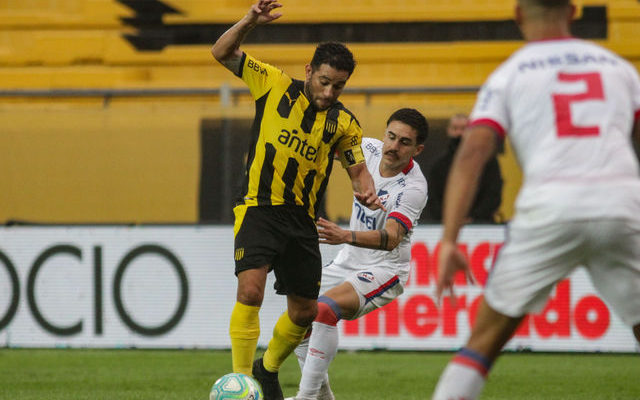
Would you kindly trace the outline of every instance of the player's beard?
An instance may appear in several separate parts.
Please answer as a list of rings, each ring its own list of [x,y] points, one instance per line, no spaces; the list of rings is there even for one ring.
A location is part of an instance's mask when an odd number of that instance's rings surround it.
[[[330,108],[333,104],[333,102],[328,104],[326,107],[322,108],[318,106],[315,100],[312,95],[310,88],[310,84],[311,85],[309,81],[305,81],[304,86],[304,93],[314,110],[319,111],[324,111]]]

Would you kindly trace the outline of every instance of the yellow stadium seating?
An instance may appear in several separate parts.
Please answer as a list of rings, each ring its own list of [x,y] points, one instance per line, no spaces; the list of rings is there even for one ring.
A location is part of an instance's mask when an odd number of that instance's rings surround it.
[[[245,85],[211,58],[210,44],[172,45],[153,50],[137,50],[124,36],[139,34],[131,19],[141,16],[118,0],[0,0],[0,92],[25,90],[40,91],[37,98],[26,93],[0,97],[0,147],[9,150],[0,163],[5,175],[0,182],[0,192],[12,194],[0,198],[0,221],[20,217],[51,222],[114,222],[118,221],[195,222],[197,215],[198,144],[201,120],[225,117],[247,119],[253,116],[253,102],[246,93],[233,96],[231,106],[212,93],[183,96],[83,96],[57,97],[46,90],[218,89],[224,86],[245,91]],[[342,99],[359,118],[367,136],[377,136],[386,116],[399,106],[420,108],[430,119],[445,118],[454,113],[470,111],[475,98],[474,90],[500,62],[504,61],[523,42],[513,41],[422,43],[350,43],[359,64]],[[321,2],[285,0],[281,23],[364,23],[434,21],[490,21],[511,19],[515,0],[325,0]],[[139,0],[164,4],[165,12],[155,15],[166,26],[201,24],[231,25],[243,15],[255,0]],[[636,0],[577,0],[579,6],[607,6],[607,38],[597,42],[628,58],[640,70],[640,3]],[[315,46],[311,44],[246,44],[243,49],[262,60],[278,66],[294,77],[300,78]],[[327,196],[332,219],[349,215],[350,192],[346,178],[338,173],[333,179]],[[502,213],[509,218],[520,177],[509,149],[500,160],[506,175]],[[458,93],[432,91],[444,87],[465,89]],[[393,89],[399,92],[371,94],[375,89]]]
[[[114,0],[4,0],[0,6],[0,29],[26,28],[37,29],[99,28],[104,29],[117,29],[123,25],[119,18],[133,15],[133,11]]]
[[[341,0],[325,0],[321,3],[314,3],[307,0],[286,0],[282,9],[288,23],[305,22],[372,22],[411,21],[457,21],[502,20],[511,19],[515,0],[433,0],[426,2],[422,0],[363,0],[348,2]],[[115,0],[4,0],[0,6],[0,28],[22,27],[43,28],[98,28],[117,29],[123,25],[119,18],[135,16],[135,10]],[[162,18],[165,23],[233,23],[246,13],[253,0],[159,0],[169,11],[164,12]],[[610,17],[616,19],[620,17],[639,17],[639,12],[636,0],[576,0],[579,6],[608,5]]]
[[[7,89],[21,88],[102,87],[114,88],[179,86],[216,87],[230,79],[211,59],[208,45],[192,45],[168,46],[158,51],[139,51],[124,38],[124,34],[135,34],[136,30],[123,22],[121,18],[136,16],[134,11],[115,0],[5,0],[0,9],[0,84]],[[465,85],[478,85],[495,66],[506,58],[521,42],[446,42],[442,43],[355,43],[351,45],[360,65],[352,82],[356,86]],[[458,0],[440,1],[400,0],[395,1],[367,0],[348,2],[340,0],[326,0],[310,12],[310,2],[303,0],[288,0],[286,4],[287,22],[335,22],[337,14],[346,20],[365,22],[432,20],[478,20],[510,18],[514,0],[484,1]],[[640,2],[629,0],[607,1],[609,24],[608,39],[600,42],[636,63],[640,62],[640,49],[636,38],[640,37]],[[231,23],[244,14],[251,0],[171,0],[163,2],[178,12],[165,14],[163,20],[166,24],[181,23]],[[296,75],[309,58],[314,45],[258,44],[243,47],[248,51]],[[604,1],[582,0],[582,5],[599,5]],[[231,79],[229,84],[236,85],[236,80]],[[402,66],[403,73],[396,72]]]

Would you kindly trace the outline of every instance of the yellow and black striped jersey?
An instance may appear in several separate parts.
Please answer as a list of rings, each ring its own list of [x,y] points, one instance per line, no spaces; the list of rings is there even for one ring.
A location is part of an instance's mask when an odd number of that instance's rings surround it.
[[[336,152],[345,168],[364,162],[361,146],[362,130],[356,118],[339,101],[325,111],[316,111],[304,94],[304,82],[291,78],[278,68],[259,61],[244,52],[238,75],[247,84],[256,103],[256,114],[252,129],[251,143],[248,155],[245,180],[238,204],[249,206],[274,205],[300,205],[306,208],[311,218],[315,218],[318,203],[324,193],[332,167],[333,157]]]

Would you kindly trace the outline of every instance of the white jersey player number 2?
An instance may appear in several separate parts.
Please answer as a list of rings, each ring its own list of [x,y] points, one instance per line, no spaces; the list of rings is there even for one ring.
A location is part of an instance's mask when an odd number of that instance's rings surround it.
[[[573,83],[583,81],[586,85],[586,91],[582,93],[572,94],[553,94],[553,99],[556,117],[556,122],[557,136],[564,137],[598,136],[601,129],[597,126],[577,126],[572,123],[571,116],[571,103],[576,102],[594,100],[600,100],[604,101],[604,94],[601,76],[599,72],[577,73],[566,73],[560,72],[558,75],[558,81],[566,83]]]

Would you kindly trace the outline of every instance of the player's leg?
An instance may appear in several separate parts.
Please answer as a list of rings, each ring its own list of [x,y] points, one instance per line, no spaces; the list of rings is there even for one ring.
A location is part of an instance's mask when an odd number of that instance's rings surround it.
[[[296,348],[294,352],[297,358],[299,366],[301,371],[303,370],[306,359],[309,346],[309,341],[312,330],[312,328],[309,328],[305,336],[301,342]]]
[[[492,364],[517,327],[523,316],[543,308],[550,292],[557,283],[571,272],[583,257],[585,240],[580,224],[564,223],[535,228],[517,227],[511,229],[508,240],[503,247],[491,272],[472,332],[471,336],[466,345],[450,362],[441,376],[433,396],[434,400],[461,398],[471,400],[476,399],[483,387]]]
[[[322,275],[320,293],[324,294],[328,291],[340,285],[344,282],[346,274],[344,269],[332,261],[322,268]],[[308,353],[310,338],[314,328],[310,328],[302,342],[296,347],[295,352],[300,368],[301,373],[303,373],[305,363]],[[334,397],[329,384],[328,374],[325,373],[325,375],[322,381],[318,395],[318,400],[333,400]],[[287,399],[288,400],[295,400],[294,396]],[[322,306],[318,305],[320,309]]]
[[[636,340],[640,343],[640,223],[621,219],[616,220],[598,220],[590,222],[585,230],[592,233],[592,240],[589,249],[589,257],[586,266],[594,286],[625,324],[631,327]]]
[[[298,394],[295,399],[316,399],[321,391],[326,398],[333,398],[328,383],[328,372],[329,366],[337,352],[339,340],[337,324],[340,319],[355,319],[390,302],[401,294],[403,290],[396,275],[384,269],[373,268],[368,271],[349,275],[345,282],[325,292],[318,300],[318,315],[313,323],[306,360],[304,366]],[[323,271],[323,280],[325,275]]]
[[[260,334],[259,311],[262,304],[267,276],[272,261],[277,254],[280,246],[277,236],[272,230],[269,211],[259,207],[247,207],[243,205],[234,208],[235,219],[234,232],[234,244],[235,272],[238,279],[236,302],[231,315],[229,331],[231,342],[233,371],[250,375],[255,354],[257,342]]]
[[[345,279],[345,270],[332,261],[322,268],[322,272],[321,285],[319,293],[323,294],[329,290],[343,283]],[[297,357],[301,372],[303,371],[305,360],[306,360],[310,337],[312,333],[312,327],[307,332],[305,337],[295,350],[295,353]]]
[[[489,307],[483,298],[481,302],[475,324],[470,337],[465,347],[459,351],[446,367],[439,380],[433,396],[433,400],[464,399],[476,399],[482,390],[487,376],[493,362],[498,356],[502,348],[518,327],[522,317],[513,318],[502,314]]]
[[[233,371],[251,376],[252,365],[260,332],[259,316],[259,312],[263,299],[268,269],[268,265],[254,269],[248,269],[238,273],[238,277],[237,300],[231,315],[229,332],[231,341]]]
[[[317,313],[317,300],[306,298],[292,294],[287,294],[287,301],[288,308],[278,320],[274,328],[272,337],[264,354],[263,358],[256,360],[253,365],[252,374],[260,383],[263,389],[266,400],[280,400],[284,399],[278,378],[278,372],[283,362],[303,339],[309,326]]]
[[[312,332],[312,327],[307,332],[302,342],[298,345],[294,351],[296,355],[298,362],[301,373],[304,369],[304,365],[306,360],[307,354],[309,347],[310,336]],[[318,400],[336,400],[330,387],[329,378],[328,374],[325,374],[321,384],[320,389],[318,393]],[[284,399],[287,400],[296,400],[295,396]]]
[[[286,249],[278,258],[274,265],[274,269],[276,277],[276,286],[278,293],[287,295],[287,312],[283,313],[274,327],[273,334],[263,358],[255,361],[253,371],[255,376],[261,384],[265,393],[265,400],[282,399],[282,392],[278,381],[277,374],[281,365],[303,339],[307,330],[317,313],[317,299],[319,291],[321,278],[321,259],[317,231],[314,223],[303,208],[295,209],[288,208],[290,215],[281,215],[282,218],[288,218],[287,232],[288,238]]]
[[[318,298],[318,314],[313,324],[307,354],[302,373],[297,399],[316,399],[325,380],[328,382],[328,367],[337,353],[339,338],[337,323],[342,318],[343,312],[350,316],[356,313],[360,305],[358,295],[350,284],[346,282],[330,290]],[[324,384],[328,387],[328,383]]]
[[[317,300],[291,294],[287,296],[287,303],[288,307],[287,312],[283,313],[275,325],[272,338],[264,355],[264,364],[267,370],[273,372],[277,372],[286,358],[302,340],[317,313]]]

